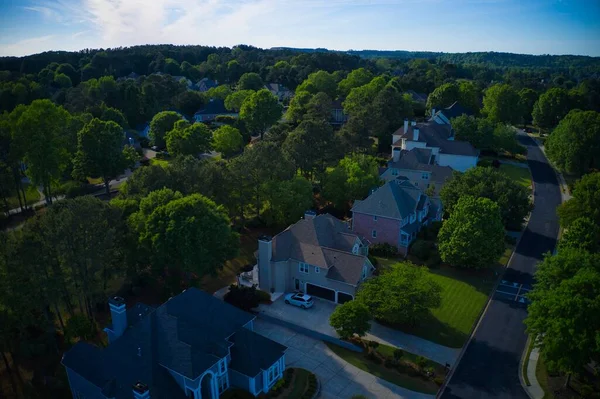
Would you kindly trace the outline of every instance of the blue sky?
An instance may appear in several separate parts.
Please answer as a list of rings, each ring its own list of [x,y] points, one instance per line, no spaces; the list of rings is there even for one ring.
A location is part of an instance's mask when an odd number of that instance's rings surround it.
[[[195,44],[225,46],[248,44],[260,47],[286,46],[293,47],[322,47],[340,50],[356,49],[417,50],[455,52],[480,51],[498,51],[537,54],[575,54],[600,56],[600,0],[0,0],[0,55],[24,55],[50,50],[78,50],[84,48],[102,48],[156,43]]]

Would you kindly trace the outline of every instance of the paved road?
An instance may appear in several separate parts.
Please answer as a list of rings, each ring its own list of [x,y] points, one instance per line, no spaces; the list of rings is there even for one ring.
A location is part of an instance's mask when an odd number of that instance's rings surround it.
[[[523,321],[526,316],[526,309],[524,304],[520,302],[522,293],[529,289],[533,281],[533,274],[536,264],[542,259],[543,254],[554,249],[558,232],[558,221],[555,208],[561,203],[561,195],[556,176],[539,147],[528,136],[520,135],[518,140],[528,148],[528,161],[535,185],[534,200],[535,206],[528,225],[503,278],[504,282],[495,294],[481,322],[473,339],[468,346],[442,397],[448,399],[459,398],[463,399],[480,398],[528,398],[519,381],[519,363],[527,338]]]

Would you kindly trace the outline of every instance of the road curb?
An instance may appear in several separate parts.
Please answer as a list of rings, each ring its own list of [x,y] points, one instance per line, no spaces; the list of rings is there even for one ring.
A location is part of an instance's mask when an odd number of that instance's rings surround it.
[[[480,325],[482,320],[492,301],[494,295],[502,279],[500,275],[488,297],[486,305],[482,310],[474,327],[471,332],[467,341],[463,347],[453,366],[450,370],[438,392],[436,395],[436,399],[442,396],[456,369],[457,368]],[[508,260],[504,266],[504,273],[511,262],[523,236],[525,231],[528,228],[531,217],[531,211],[530,211],[526,224],[522,231]],[[535,183],[533,177],[531,175],[533,198],[533,206],[535,206]],[[527,163],[530,174],[532,173]]]
[[[525,349],[522,354],[521,359],[519,365],[519,372],[518,374],[521,385],[523,389],[526,393],[531,399],[537,399],[530,393],[523,374],[523,370],[525,362],[529,362],[529,356],[527,356],[528,349],[531,344],[531,337],[529,334],[526,342]]]

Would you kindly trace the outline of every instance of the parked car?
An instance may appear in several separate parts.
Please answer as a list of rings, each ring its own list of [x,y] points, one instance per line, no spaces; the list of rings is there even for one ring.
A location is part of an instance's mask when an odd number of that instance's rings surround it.
[[[293,293],[285,295],[285,303],[297,306],[306,309],[312,307],[314,303],[312,296],[301,293]]]

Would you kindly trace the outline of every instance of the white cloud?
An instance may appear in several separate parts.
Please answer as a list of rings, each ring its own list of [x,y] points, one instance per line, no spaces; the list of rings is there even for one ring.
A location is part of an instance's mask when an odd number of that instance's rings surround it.
[[[48,48],[49,43],[53,41],[56,37],[53,35],[47,35],[45,36],[37,37],[23,40],[7,45],[2,45],[0,48],[0,56],[18,56],[46,51],[50,48]]]

